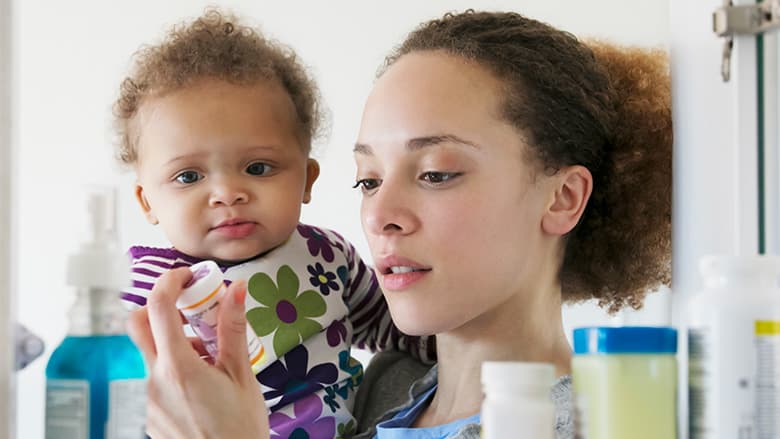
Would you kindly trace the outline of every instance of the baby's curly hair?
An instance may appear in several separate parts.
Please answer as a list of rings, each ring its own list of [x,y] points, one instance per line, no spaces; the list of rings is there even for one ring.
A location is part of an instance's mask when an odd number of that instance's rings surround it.
[[[119,96],[114,104],[115,129],[118,135],[117,158],[122,164],[131,165],[138,160],[137,145],[138,134],[133,123],[134,118],[145,99],[185,88],[204,78],[215,78],[239,85],[251,85],[263,81],[277,81],[290,96],[297,114],[298,132],[302,148],[308,153],[311,148],[311,143],[320,133],[325,117],[321,107],[319,91],[293,50],[276,41],[266,39],[259,30],[240,23],[237,17],[213,7],[206,9],[203,15],[191,22],[173,26],[162,43],[142,47],[134,54],[131,72],[121,83]]]
[[[671,268],[671,190],[672,132],[670,78],[666,53],[660,50],[620,47],[602,42],[583,43],[572,35],[535,20],[510,12],[467,12],[449,14],[421,25],[387,58],[380,74],[406,53],[439,49],[478,63],[504,82],[502,116],[524,134],[532,150],[531,156],[546,173],[553,173],[565,166],[582,165],[589,169],[594,178],[594,190],[580,222],[566,238],[566,247],[560,273],[563,298],[567,301],[598,300],[600,306],[614,312],[626,306],[639,308],[648,292],[662,285],[669,285]]]

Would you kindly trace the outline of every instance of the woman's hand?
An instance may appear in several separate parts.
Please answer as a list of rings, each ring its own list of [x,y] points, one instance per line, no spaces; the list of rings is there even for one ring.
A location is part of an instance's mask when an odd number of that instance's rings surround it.
[[[175,304],[184,286],[192,276],[189,269],[182,268],[168,271],[158,279],[146,306],[132,313],[128,323],[129,334],[144,356],[149,374],[147,413],[147,433],[155,439],[176,438],[269,438],[267,409],[255,378],[251,371],[248,359],[244,302],[247,286],[242,282],[234,282],[228,289],[226,296],[221,300],[218,312],[218,336],[219,354],[212,366],[203,360],[183,332],[182,319]]]

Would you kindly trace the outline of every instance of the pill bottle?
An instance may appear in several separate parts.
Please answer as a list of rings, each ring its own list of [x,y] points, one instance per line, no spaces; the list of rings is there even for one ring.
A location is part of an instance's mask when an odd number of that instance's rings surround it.
[[[177,307],[188,321],[193,331],[202,341],[206,350],[212,358],[216,359],[218,354],[217,331],[218,322],[217,315],[219,303],[226,291],[223,274],[218,265],[214,261],[206,260],[190,266],[193,276],[187,285],[177,301]],[[246,330],[249,359],[253,373],[258,374],[264,364],[265,354],[263,345],[251,327],[247,325]]]
[[[555,410],[551,397],[551,392],[555,379],[555,370],[553,365],[545,363],[511,362],[483,362],[481,372],[481,379],[484,395],[481,413],[482,439],[499,439],[520,438],[555,439]]]
[[[572,360],[572,375],[577,411],[577,423],[580,437],[587,439],[675,439],[677,435],[676,415],[677,387],[677,330],[666,327],[589,327],[574,329],[574,356]]]

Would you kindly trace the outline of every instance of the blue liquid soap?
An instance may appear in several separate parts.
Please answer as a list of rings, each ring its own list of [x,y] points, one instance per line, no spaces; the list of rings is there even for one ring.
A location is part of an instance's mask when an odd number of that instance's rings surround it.
[[[92,239],[70,258],[68,265],[68,283],[76,288],[76,301],[69,314],[70,323],[68,333],[49,359],[46,369],[46,400],[45,439],[143,439],[145,435],[146,393],[145,368],[142,356],[125,332],[126,311],[121,304],[118,291],[127,280],[129,271],[126,258],[116,248],[116,240],[105,218],[107,199],[98,194],[90,199],[94,233]]]
[[[141,355],[128,336],[123,331],[124,320],[119,316],[112,322],[110,317],[104,316],[102,325],[91,325],[93,329],[89,331],[79,330],[72,323],[70,333],[54,351],[46,367],[46,439],[140,439],[145,437],[145,366]],[[119,299],[112,295],[111,299],[118,303]]]
[[[121,394],[143,395],[145,387],[144,379],[146,375],[143,362],[137,350],[127,335],[98,336],[67,336],[53,353],[46,368],[47,386],[47,438],[77,438],[104,439],[116,437],[144,438],[144,417],[145,403],[135,404],[140,410],[129,414],[133,419],[117,419],[109,414],[109,409],[123,403]],[[52,410],[59,411],[62,416],[57,416]]]

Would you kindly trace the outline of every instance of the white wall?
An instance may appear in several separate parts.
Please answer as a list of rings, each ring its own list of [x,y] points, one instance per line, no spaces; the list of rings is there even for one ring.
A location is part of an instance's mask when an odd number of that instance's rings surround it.
[[[138,0],[121,2],[16,0],[15,51],[18,61],[14,68],[19,182],[15,191],[19,206],[14,212],[18,225],[18,313],[20,321],[47,341],[47,355],[19,374],[17,438],[32,439],[43,438],[43,374],[46,358],[65,333],[67,308],[73,298],[63,281],[65,256],[78,242],[79,219],[78,188],[83,183],[118,181],[121,185],[121,232],[124,243],[164,244],[161,233],[144,222],[130,196],[131,175],[119,177],[111,158],[110,106],[131,54],[142,43],[155,41],[169,25],[200,13],[206,3],[189,0],[166,1]],[[316,154],[322,165],[322,174],[315,188],[313,203],[304,208],[303,220],[339,230],[355,244],[363,256],[369,256],[358,218],[359,195],[350,188],[354,175],[351,147],[357,132],[362,105],[383,56],[417,23],[450,10],[477,6],[487,9],[513,9],[583,36],[598,36],[632,44],[665,45],[668,39],[668,6],[664,0],[568,0],[553,2],[545,0],[465,1],[456,0],[371,2],[356,0],[329,2],[310,0],[278,2],[248,0],[220,2],[258,23],[265,32],[291,45],[312,68],[334,117],[332,135]],[[567,325],[572,326],[604,318],[590,306],[579,306],[567,311]],[[664,300],[650,319],[665,320]],[[642,322],[647,317],[630,317]]]
[[[0,0],[0,352],[5,353],[13,352],[11,331],[14,313],[11,303],[12,282],[10,278],[11,270],[10,244],[11,198],[11,159],[10,114],[11,96],[10,67],[11,61],[10,0]],[[11,420],[12,416],[10,412],[12,391],[12,355],[2,354],[0,358],[0,439],[8,438],[13,428]]]

